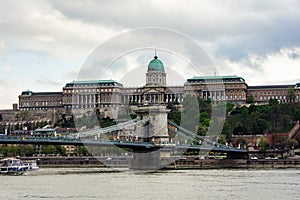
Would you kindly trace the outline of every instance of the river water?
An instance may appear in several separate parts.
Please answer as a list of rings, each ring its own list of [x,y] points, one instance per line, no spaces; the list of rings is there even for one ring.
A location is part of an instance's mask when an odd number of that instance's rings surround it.
[[[93,169],[43,168],[34,172],[30,172],[26,175],[18,176],[0,176],[0,199],[7,200],[25,199],[26,200],[39,199],[62,200],[66,199],[71,200],[86,200],[107,199],[154,200],[158,199],[171,200],[183,199],[228,200],[300,200],[300,170],[291,169],[285,170],[178,170],[150,172],[143,172],[127,170],[101,169]]]

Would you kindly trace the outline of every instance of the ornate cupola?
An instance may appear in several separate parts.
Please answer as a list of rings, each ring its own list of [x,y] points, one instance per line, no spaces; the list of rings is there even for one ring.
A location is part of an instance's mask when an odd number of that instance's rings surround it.
[[[155,52],[155,54],[154,59],[151,60],[148,65],[148,69],[146,75],[146,85],[161,86],[166,86],[166,74],[164,69],[164,65],[161,60],[159,60]]]

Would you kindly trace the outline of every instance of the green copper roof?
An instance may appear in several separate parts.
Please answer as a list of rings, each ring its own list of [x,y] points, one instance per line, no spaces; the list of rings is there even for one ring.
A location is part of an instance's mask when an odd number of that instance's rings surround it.
[[[148,71],[163,71],[164,73],[164,66],[161,60],[159,60],[157,56],[154,56],[154,59],[150,61],[150,63],[148,65]]]
[[[93,84],[102,85],[119,86],[123,87],[121,86],[123,85],[113,80],[81,80],[79,81],[74,81],[66,84],[67,88],[68,86],[77,85],[95,85]]]
[[[30,96],[34,93],[32,91],[28,90],[24,91],[20,94],[24,95],[28,95]]]
[[[188,81],[202,81],[217,80],[223,80],[238,79],[242,82],[245,82],[245,80],[241,77],[234,75],[231,75],[227,76],[196,76],[192,78],[188,79]]]
[[[101,83],[114,83],[117,81],[111,80],[82,80],[78,81],[74,81],[69,84],[86,84]]]

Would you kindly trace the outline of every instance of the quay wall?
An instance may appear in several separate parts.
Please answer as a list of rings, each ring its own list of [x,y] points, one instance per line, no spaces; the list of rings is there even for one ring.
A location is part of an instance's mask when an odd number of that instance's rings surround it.
[[[166,168],[170,169],[174,168],[175,169],[221,169],[225,168],[250,169],[258,169],[271,168],[275,169],[290,168],[299,168],[300,170],[300,159],[290,159],[268,160],[264,159],[256,160],[234,159],[223,159],[225,160],[219,159],[221,160],[215,159],[209,159],[205,160],[185,161],[177,161],[166,167]]]
[[[207,159],[203,160],[194,160],[176,161],[164,167],[166,169],[223,169],[227,168],[246,169],[266,169],[270,168],[275,169],[292,168],[296,168],[300,169],[300,159],[282,159],[274,160],[260,159],[256,160],[234,159]],[[38,167],[102,167],[125,167],[125,168],[130,166],[131,158],[112,158],[111,160],[107,160],[107,158],[101,157],[98,158],[94,157],[38,157],[32,157],[30,158],[20,158],[25,160],[32,159],[37,160]]]

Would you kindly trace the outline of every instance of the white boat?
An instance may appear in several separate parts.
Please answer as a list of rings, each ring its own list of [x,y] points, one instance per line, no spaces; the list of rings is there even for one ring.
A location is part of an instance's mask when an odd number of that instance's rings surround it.
[[[24,165],[22,161],[20,159],[14,158],[6,158],[1,160],[0,161],[0,174],[9,175],[21,175],[26,171],[28,167]]]
[[[27,168],[27,170],[33,171],[34,170],[38,170],[39,168],[37,165],[37,164],[36,160],[23,160],[23,166],[24,164]]]

